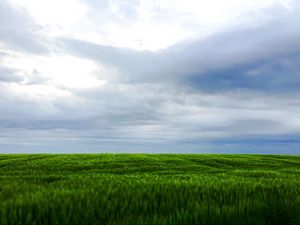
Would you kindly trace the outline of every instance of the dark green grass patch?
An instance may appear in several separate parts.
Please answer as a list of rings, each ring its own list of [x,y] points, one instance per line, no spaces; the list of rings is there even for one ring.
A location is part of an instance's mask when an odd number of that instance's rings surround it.
[[[100,154],[98,155],[0,155],[0,224],[39,224],[43,225],[68,224],[201,224],[255,225],[257,224],[300,225],[300,156],[246,155],[174,155],[170,154],[158,155],[134,154]]]

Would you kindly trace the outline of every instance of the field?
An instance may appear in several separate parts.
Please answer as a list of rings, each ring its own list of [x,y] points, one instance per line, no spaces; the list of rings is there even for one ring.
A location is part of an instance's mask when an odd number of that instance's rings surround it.
[[[166,154],[162,155],[130,154],[63,155],[42,155],[0,155],[0,225],[17,224],[39,224],[44,225],[75,224],[206,224],[251,225],[261,224],[300,225],[300,156],[259,155],[179,155]]]

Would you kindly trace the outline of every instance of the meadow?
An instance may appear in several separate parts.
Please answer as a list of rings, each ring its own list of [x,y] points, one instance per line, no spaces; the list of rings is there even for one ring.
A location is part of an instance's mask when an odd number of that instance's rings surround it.
[[[0,224],[40,225],[123,224],[187,224],[262,225],[300,225],[300,156],[266,155],[239,155],[173,154],[84,154],[48,155],[40,154],[16,155],[0,155]]]

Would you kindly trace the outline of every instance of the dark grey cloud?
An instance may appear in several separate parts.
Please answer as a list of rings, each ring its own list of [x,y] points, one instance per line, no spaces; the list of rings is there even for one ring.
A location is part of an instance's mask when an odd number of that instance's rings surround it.
[[[187,79],[187,84],[192,86],[195,88],[208,91],[212,90],[221,92],[236,89],[244,89],[255,90],[263,92],[281,92],[285,93],[290,92],[299,92],[300,82],[300,63],[300,50],[299,53],[293,53],[280,55],[275,57],[250,63],[246,63],[228,68],[224,69],[217,69],[200,75],[196,74]]]

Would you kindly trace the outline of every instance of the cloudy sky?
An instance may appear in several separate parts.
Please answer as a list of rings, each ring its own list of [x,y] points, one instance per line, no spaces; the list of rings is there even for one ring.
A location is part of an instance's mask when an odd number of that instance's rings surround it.
[[[296,0],[152,0],[0,0],[0,153],[15,153],[48,152],[52,153],[79,152],[146,152],[161,153],[165,152],[188,153],[265,153],[300,154],[300,2]]]

